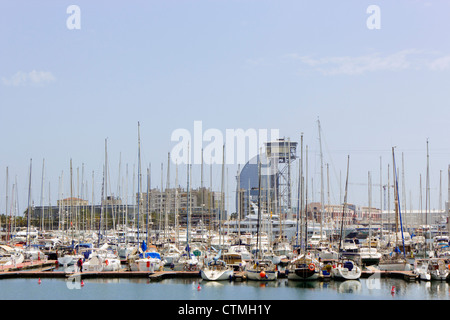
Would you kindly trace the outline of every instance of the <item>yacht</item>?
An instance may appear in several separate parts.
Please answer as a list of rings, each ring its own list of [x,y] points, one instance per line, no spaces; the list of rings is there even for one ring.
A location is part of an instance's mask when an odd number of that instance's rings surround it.
[[[295,220],[287,219],[282,219],[280,223],[279,216],[274,214],[272,215],[262,214],[260,226],[264,229],[270,227],[271,231],[272,241],[280,236],[279,234],[280,228],[280,224],[282,231],[287,238],[290,239],[295,236],[297,229],[297,223]],[[256,234],[257,230],[258,220],[258,214],[249,214],[242,220],[229,220],[224,223],[223,229],[227,230],[231,233],[249,233]]]
[[[245,272],[248,280],[261,281],[273,281],[277,280],[278,276],[278,271],[276,266],[271,261],[267,260],[253,260],[248,263]]]
[[[231,280],[233,276],[234,270],[232,266],[227,265],[224,260],[220,260],[221,252],[219,252],[213,259],[203,266],[200,272],[201,278],[205,280],[212,281]]]
[[[289,263],[286,270],[289,280],[315,280],[319,279],[321,270],[321,264],[318,259],[315,258],[313,254],[309,253],[305,255],[303,254],[298,257]]]
[[[360,257],[361,263],[363,266],[367,266],[378,265],[380,262],[382,255],[382,254],[378,252],[376,248],[368,247],[363,247],[361,248],[360,249]]]
[[[355,261],[351,260],[342,260],[337,263],[336,267],[332,269],[333,274],[333,278],[337,280],[356,280],[360,278],[361,274],[361,268],[357,265]]]

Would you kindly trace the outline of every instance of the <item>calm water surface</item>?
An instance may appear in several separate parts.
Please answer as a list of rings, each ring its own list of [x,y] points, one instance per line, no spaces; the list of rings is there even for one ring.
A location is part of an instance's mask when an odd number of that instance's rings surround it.
[[[297,282],[280,279],[274,282],[261,283],[252,281],[236,282],[208,282],[197,279],[168,279],[158,282],[151,282],[145,279],[85,279],[82,287],[80,280],[48,279],[43,278],[39,284],[37,279],[6,279],[0,280],[0,300],[7,300],[170,300],[449,300],[450,294],[450,285],[446,282],[408,282],[398,279],[361,279],[357,281]],[[390,293],[394,285],[394,293]]]

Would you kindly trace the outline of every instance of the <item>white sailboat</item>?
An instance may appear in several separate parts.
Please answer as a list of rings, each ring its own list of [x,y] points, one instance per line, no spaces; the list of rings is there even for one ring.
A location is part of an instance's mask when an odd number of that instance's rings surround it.
[[[200,273],[203,280],[214,281],[229,280],[233,277],[234,271],[233,267],[227,265],[225,261],[220,259],[221,257],[221,250],[213,259],[203,266]]]
[[[447,280],[447,279],[449,275],[449,270],[446,265],[444,259],[433,258],[429,260],[428,269],[430,273],[431,277],[431,280],[436,280],[443,281]]]
[[[368,247],[362,247],[359,252],[360,256],[361,264],[365,266],[379,265],[382,255],[380,252],[378,252],[376,248]]]
[[[339,280],[356,280],[360,278],[361,274],[361,268],[357,265],[355,261],[351,260],[342,260],[337,263],[336,267],[332,269],[332,275],[334,279]]]
[[[431,280],[431,275],[428,269],[428,260],[426,259],[415,259],[414,263],[414,267],[413,272],[418,276],[420,280],[429,281]]]
[[[258,205],[255,209],[258,214],[258,220],[256,236],[256,247],[255,258],[247,264],[245,272],[248,280],[263,281],[273,281],[278,279],[278,273],[277,266],[273,264],[273,262],[269,260],[262,260],[261,258],[262,254],[261,249],[260,234],[261,212],[260,208],[261,178],[261,164],[259,161],[258,166],[259,183],[258,200]]]

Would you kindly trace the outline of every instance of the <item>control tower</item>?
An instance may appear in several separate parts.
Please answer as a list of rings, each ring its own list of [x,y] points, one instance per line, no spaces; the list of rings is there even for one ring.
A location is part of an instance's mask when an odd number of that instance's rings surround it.
[[[278,213],[291,214],[292,203],[291,200],[291,163],[296,160],[296,156],[297,142],[293,142],[288,139],[283,138],[272,142],[265,142],[266,157],[271,165],[269,169],[274,176],[275,174],[275,192],[274,196],[278,209]]]

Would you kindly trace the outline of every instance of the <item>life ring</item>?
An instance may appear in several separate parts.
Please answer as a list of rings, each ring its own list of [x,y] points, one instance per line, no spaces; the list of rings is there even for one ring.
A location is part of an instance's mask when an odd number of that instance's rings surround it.
[[[314,271],[315,270],[315,266],[314,263],[310,263],[308,267],[310,271]]]

